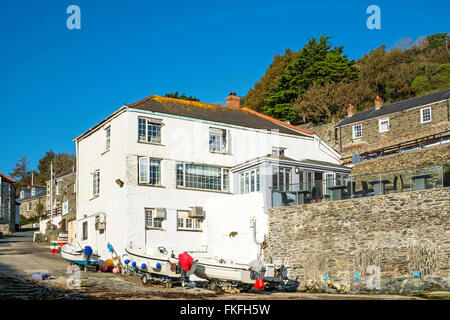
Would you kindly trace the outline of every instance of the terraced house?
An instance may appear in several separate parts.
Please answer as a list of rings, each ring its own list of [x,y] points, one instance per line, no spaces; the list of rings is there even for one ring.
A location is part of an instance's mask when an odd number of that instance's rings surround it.
[[[262,242],[267,232],[267,211],[273,203],[271,188],[285,188],[306,179],[322,179],[327,175],[348,175],[349,169],[340,165],[340,155],[310,131],[295,127],[240,106],[240,99],[233,91],[226,99],[226,106],[170,98],[153,95],[137,102],[123,106],[99,123],[75,139],[77,166],[77,239],[81,245],[91,245],[101,256],[107,256],[106,244],[110,242],[120,254],[128,242],[153,247],[161,246],[211,256],[217,256],[248,262],[256,257],[258,247],[255,241]],[[256,221],[256,239],[250,226],[250,221]]]
[[[395,149],[396,145],[401,149],[417,147],[424,141],[434,142],[448,141],[450,137],[450,88],[425,95],[385,105],[382,98],[378,95],[374,100],[374,107],[364,111],[356,112],[357,107],[349,104],[347,116],[336,123],[332,123],[311,128],[315,132],[343,156],[343,160],[356,154],[376,152],[383,153],[384,149]]]
[[[21,189],[17,201],[20,205],[20,216],[26,218],[34,216],[39,215],[44,212],[47,202],[47,190],[45,186],[33,185],[29,187]]]

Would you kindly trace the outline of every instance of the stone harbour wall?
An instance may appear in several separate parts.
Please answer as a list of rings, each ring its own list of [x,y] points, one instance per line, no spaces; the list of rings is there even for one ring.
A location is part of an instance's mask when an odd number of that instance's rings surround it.
[[[279,208],[269,209],[269,229],[264,257],[268,262],[288,260],[291,267],[291,278],[297,277],[301,287],[313,283],[324,283],[323,276],[327,275],[329,283],[338,283],[343,286],[355,286],[355,273],[359,275],[358,283],[367,283],[377,272],[380,276],[382,286],[389,282],[393,286],[403,286],[404,279],[411,279],[413,287],[425,277],[442,280],[436,288],[450,291],[450,187],[429,190],[408,192],[396,194]],[[421,271],[421,278],[413,278],[414,269]]]

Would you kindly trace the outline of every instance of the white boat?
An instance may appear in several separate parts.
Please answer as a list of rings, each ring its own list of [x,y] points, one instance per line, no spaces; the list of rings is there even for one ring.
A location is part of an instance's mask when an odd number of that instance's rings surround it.
[[[127,257],[122,256],[122,261],[131,268],[134,268],[144,273],[149,273],[153,275],[166,276],[172,278],[181,278],[181,272],[178,266],[178,260],[173,251],[169,253],[167,249],[163,247],[153,248],[148,248],[130,243],[125,249]],[[193,263],[190,270],[186,272],[186,276],[192,275],[196,267],[196,263]]]
[[[83,248],[79,245],[69,243],[61,247],[61,255],[64,260],[77,264],[82,265],[98,265],[99,260],[99,256],[96,254],[91,254],[88,259],[86,259],[85,250],[84,248]]]
[[[241,283],[254,284],[256,279],[255,280],[256,273],[255,275],[250,264],[246,264],[236,263],[232,261],[226,261],[222,259],[216,258],[199,258],[196,262],[196,267],[194,273],[198,277],[206,280],[227,281],[235,281]]]

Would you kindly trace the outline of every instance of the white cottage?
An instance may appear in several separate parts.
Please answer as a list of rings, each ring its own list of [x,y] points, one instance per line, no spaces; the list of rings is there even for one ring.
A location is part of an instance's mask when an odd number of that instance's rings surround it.
[[[91,245],[102,257],[109,258],[106,244],[110,242],[121,255],[128,242],[155,247],[162,246],[168,249],[184,250],[199,255],[215,256],[242,262],[248,262],[255,259],[258,249],[253,237],[253,230],[250,226],[250,218],[256,218],[256,240],[262,242],[267,232],[267,209],[272,206],[271,186],[280,187],[301,182],[302,176],[309,177],[308,172],[324,174],[348,173],[348,169],[339,165],[339,155],[311,132],[301,129],[239,106],[239,99],[233,91],[227,99],[227,106],[217,105],[157,96],[153,95],[135,103],[121,107],[105,119],[75,139],[77,160],[77,240],[82,245]]]

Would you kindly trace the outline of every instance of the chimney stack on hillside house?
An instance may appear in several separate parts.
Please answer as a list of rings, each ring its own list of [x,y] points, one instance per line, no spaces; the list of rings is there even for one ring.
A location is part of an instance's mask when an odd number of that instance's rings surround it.
[[[354,105],[350,104],[349,105],[347,109],[348,116],[352,116],[355,112],[356,111],[356,107]]]
[[[236,96],[236,92],[232,91],[226,99],[226,104],[228,107],[235,108],[240,108],[240,97]]]
[[[383,106],[384,102],[382,98],[378,95],[377,94],[375,101],[374,100],[375,108],[376,110],[380,109]]]

